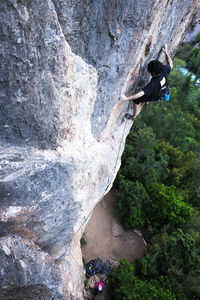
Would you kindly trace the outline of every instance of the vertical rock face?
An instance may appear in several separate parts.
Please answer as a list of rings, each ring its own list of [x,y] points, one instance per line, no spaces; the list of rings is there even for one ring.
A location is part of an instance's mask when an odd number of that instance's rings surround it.
[[[191,24],[187,30],[186,29],[184,40],[182,41],[186,42],[189,42],[194,41],[196,36],[199,31],[200,33],[200,10],[198,10],[198,11],[193,19]]]
[[[0,0],[0,35],[1,39],[0,56],[0,138],[0,213],[1,217],[0,230],[0,287],[0,299],[9,299],[13,292],[19,299],[31,291],[34,299],[82,299],[81,253],[79,246],[80,235],[90,213],[96,204],[110,188],[118,170],[126,136],[133,122],[123,120],[123,116],[127,112],[128,106],[118,100],[120,92],[136,86],[139,69],[142,73],[149,60],[160,57],[160,47],[167,42],[172,53],[183,38],[185,30],[191,22],[199,8],[199,0],[190,0],[134,1],[130,0],[106,1],[88,0],[84,1],[60,0]]]

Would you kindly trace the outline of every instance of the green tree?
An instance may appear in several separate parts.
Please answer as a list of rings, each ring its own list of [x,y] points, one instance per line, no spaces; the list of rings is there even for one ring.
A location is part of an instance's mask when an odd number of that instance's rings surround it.
[[[115,214],[119,216],[121,219],[122,223],[126,229],[143,228],[144,226],[145,219],[144,210],[144,203],[148,205],[148,195],[145,190],[144,186],[139,181],[133,182],[127,179],[122,175],[120,175],[118,181],[119,181],[118,186],[119,189],[117,193],[118,199],[118,200],[115,207]]]
[[[154,300],[152,299],[159,300],[175,300],[176,298],[171,289],[171,286],[167,280],[163,277],[158,278],[158,280],[144,281],[137,278],[134,273],[134,266],[126,260],[121,260],[120,265],[116,270],[112,272],[109,283],[110,283],[114,295],[114,299],[119,300]]]
[[[191,43],[184,42],[180,44],[176,53],[176,58],[178,58],[185,61],[185,62],[188,61],[188,60],[190,56],[191,51],[193,47],[192,43]],[[185,64],[186,66],[186,63]]]
[[[134,124],[134,129],[130,132],[122,159],[122,165],[117,177],[115,185],[118,191],[118,199],[116,210],[126,228],[141,228],[148,229],[148,233],[158,233],[151,240],[147,255],[135,263],[135,269],[125,263],[120,265],[119,269],[112,275],[112,279],[120,285],[115,289],[115,299],[173,299],[181,300],[185,299],[200,300],[200,252],[199,248],[200,242],[199,228],[200,190],[200,89],[190,77],[183,75],[181,68],[187,67],[196,74],[196,80],[200,72],[200,49],[192,43],[184,43],[178,53],[178,58],[174,59],[174,67],[169,77],[169,81],[171,89],[171,99],[170,103],[160,102],[150,103],[141,113]],[[167,288],[163,286],[162,278],[170,283],[176,296],[172,295],[168,298],[168,294],[163,296]],[[193,210],[189,203],[196,207]],[[168,292],[172,292],[169,286]],[[200,38],[198,34],[196,41]],[[177,229],[178,225],[181,229]]]
[[[167,185],[173,185],[177,187],[187,201],[193,196],[195,184],[195,179],[193,175],[198,168],[198,162],[197,157],[194,152],[190,151],[185,153],[179,149],[174,147],[168,142],[164,141],[160,141],[156,146],[156,150],[163,155],[168,155],[168,166],[170,170],[170,174],[169,175],[164,182]]]
[[[193,213],[192,215],[184,225],[182,225],[182,228],[184,232],[190,234],[195,241],[195,242],[199,248],[200,246],[200,213],[198,209],[196,207],[194,210],[193,208]]]
[[[166,186],[163,184],[150,185],[149,190],[150,197],[152,200],[152,205],[148,212],[149,219],[152,224],[154,228],[160,228],[168,224],[173,226],[181,223],[185,223],[187,218],[192,215],[192,209],[189,204],[183,201],[183,197],[176,192],[176,188],[173,186]]]
[[[168,277],[173,288],[173,291],[179,294],[190,294],[190,300],[193,296],[195,297],[199,297],[199,289],[195,290],[195,284],[191,285],[193,290],[190,290],[190,279],[187,274],[191,274],[191,282],[194,278],[193,273],[199,276],[200,268],[200,259],[199,252],[194,239],[187,233],[183,233],[182,229],[178,229],[169,234],[164,232],[153,237],[151,241],[151,246],[149,247],[147,255],[143,258],[135,261],[135,273],[138,278],[149,280],[153,278],[157,278],[160,276],[166,276]]]
[[[162,177],[166,178],[166,174],[168,173],[167,164],[167,156],[158,157],[156,151],[156,136],[154,132],[151,127],[147,126],[142,123],[137,123],[136,126],[133,131],[131,131],[128,137],[124,152],[122,158],[122,165],[119,174],[122,174],[127,179],[134,181],[139,181],[143,184],[156,182],[163,179]],[[118,182],[118,178],[117,176],[116,185]],[[140,126],[137,129],[137,124]]]
[[[198,47],[194,47],[194,49],[193,47],[190,53],[190,56],[188,60],[188,68],[195,73],[196,73],[200,65],[200,49]]]
[[[200,32],[198,33],[196,34],[198,35],[196,35],[194,43],[199,43],[200,41]]]

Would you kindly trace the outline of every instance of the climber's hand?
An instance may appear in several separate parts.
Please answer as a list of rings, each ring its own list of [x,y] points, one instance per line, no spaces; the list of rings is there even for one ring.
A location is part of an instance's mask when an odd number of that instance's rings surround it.
[[[168,53],[167,46],[167,44],[164,44],[164,47],[163,45],[162,50],[165,54]]]
[[[129,100],[128,97],[127,97],[123,94],[120,95],[120,99],[121,101],[125,101]]]
[[[167,44],[165,44],[162,48],[162,50],[165,54],[168,65],[169,64],[172,70],[173,67],[173,62],[171,58],[170,57],[169,52],[168,54]]]

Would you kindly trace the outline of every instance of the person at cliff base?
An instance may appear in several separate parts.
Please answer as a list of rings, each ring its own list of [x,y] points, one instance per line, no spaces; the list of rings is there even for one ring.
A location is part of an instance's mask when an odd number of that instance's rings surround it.
[[[154,60],[150,61],[147,67],[148,72],[150,73],[152,77],[150,82],[139,92],[127,97],[123,93],[121,96],[121,100],[124,101],[128,101],[132,100],[135,104],[134,113],[133,115],[127,114],[126,113],[126,118],[135,120],[140,110],[140,104],[148,103],[148,102],[152,101],[156,101],[164,99],[165,101],[169,101],[170,96],[169,93],[168,80],[168,76],[170,72],[173,67],[173,62],[169,55],[167,48],[167,45],[164,45],[162,49],[162,50],[165,54],[166,59],[167,63],[168,64],[164,65],[158,60]]]
[[[98,292],[102,293],[103,287],[104,286],[103,282],[97,281],[99,282],[95,282],[95,287],[97,294]]]

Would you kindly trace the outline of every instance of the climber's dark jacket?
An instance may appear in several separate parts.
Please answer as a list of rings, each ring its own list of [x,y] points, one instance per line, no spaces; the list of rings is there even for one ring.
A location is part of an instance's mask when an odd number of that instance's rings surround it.
[[[133,100],[134,102],[134,103],[138,104],[142,102],[157,101],[158,101],[164,92],[168,89],[168,85],[167,80],[168,82],[168,76],[171,70],[171,68],[169,64],[165,65],[164,64],[161,72],[160,75],[156,77],[152,77],[150,82],[142,89],[144,91],[145,95],[137,99]],[[167,82],[163,85],[167,87],[166,88],[162,90],[161,88],[160,81],[162,81],[163,77],[165,77],[166,81]]]

